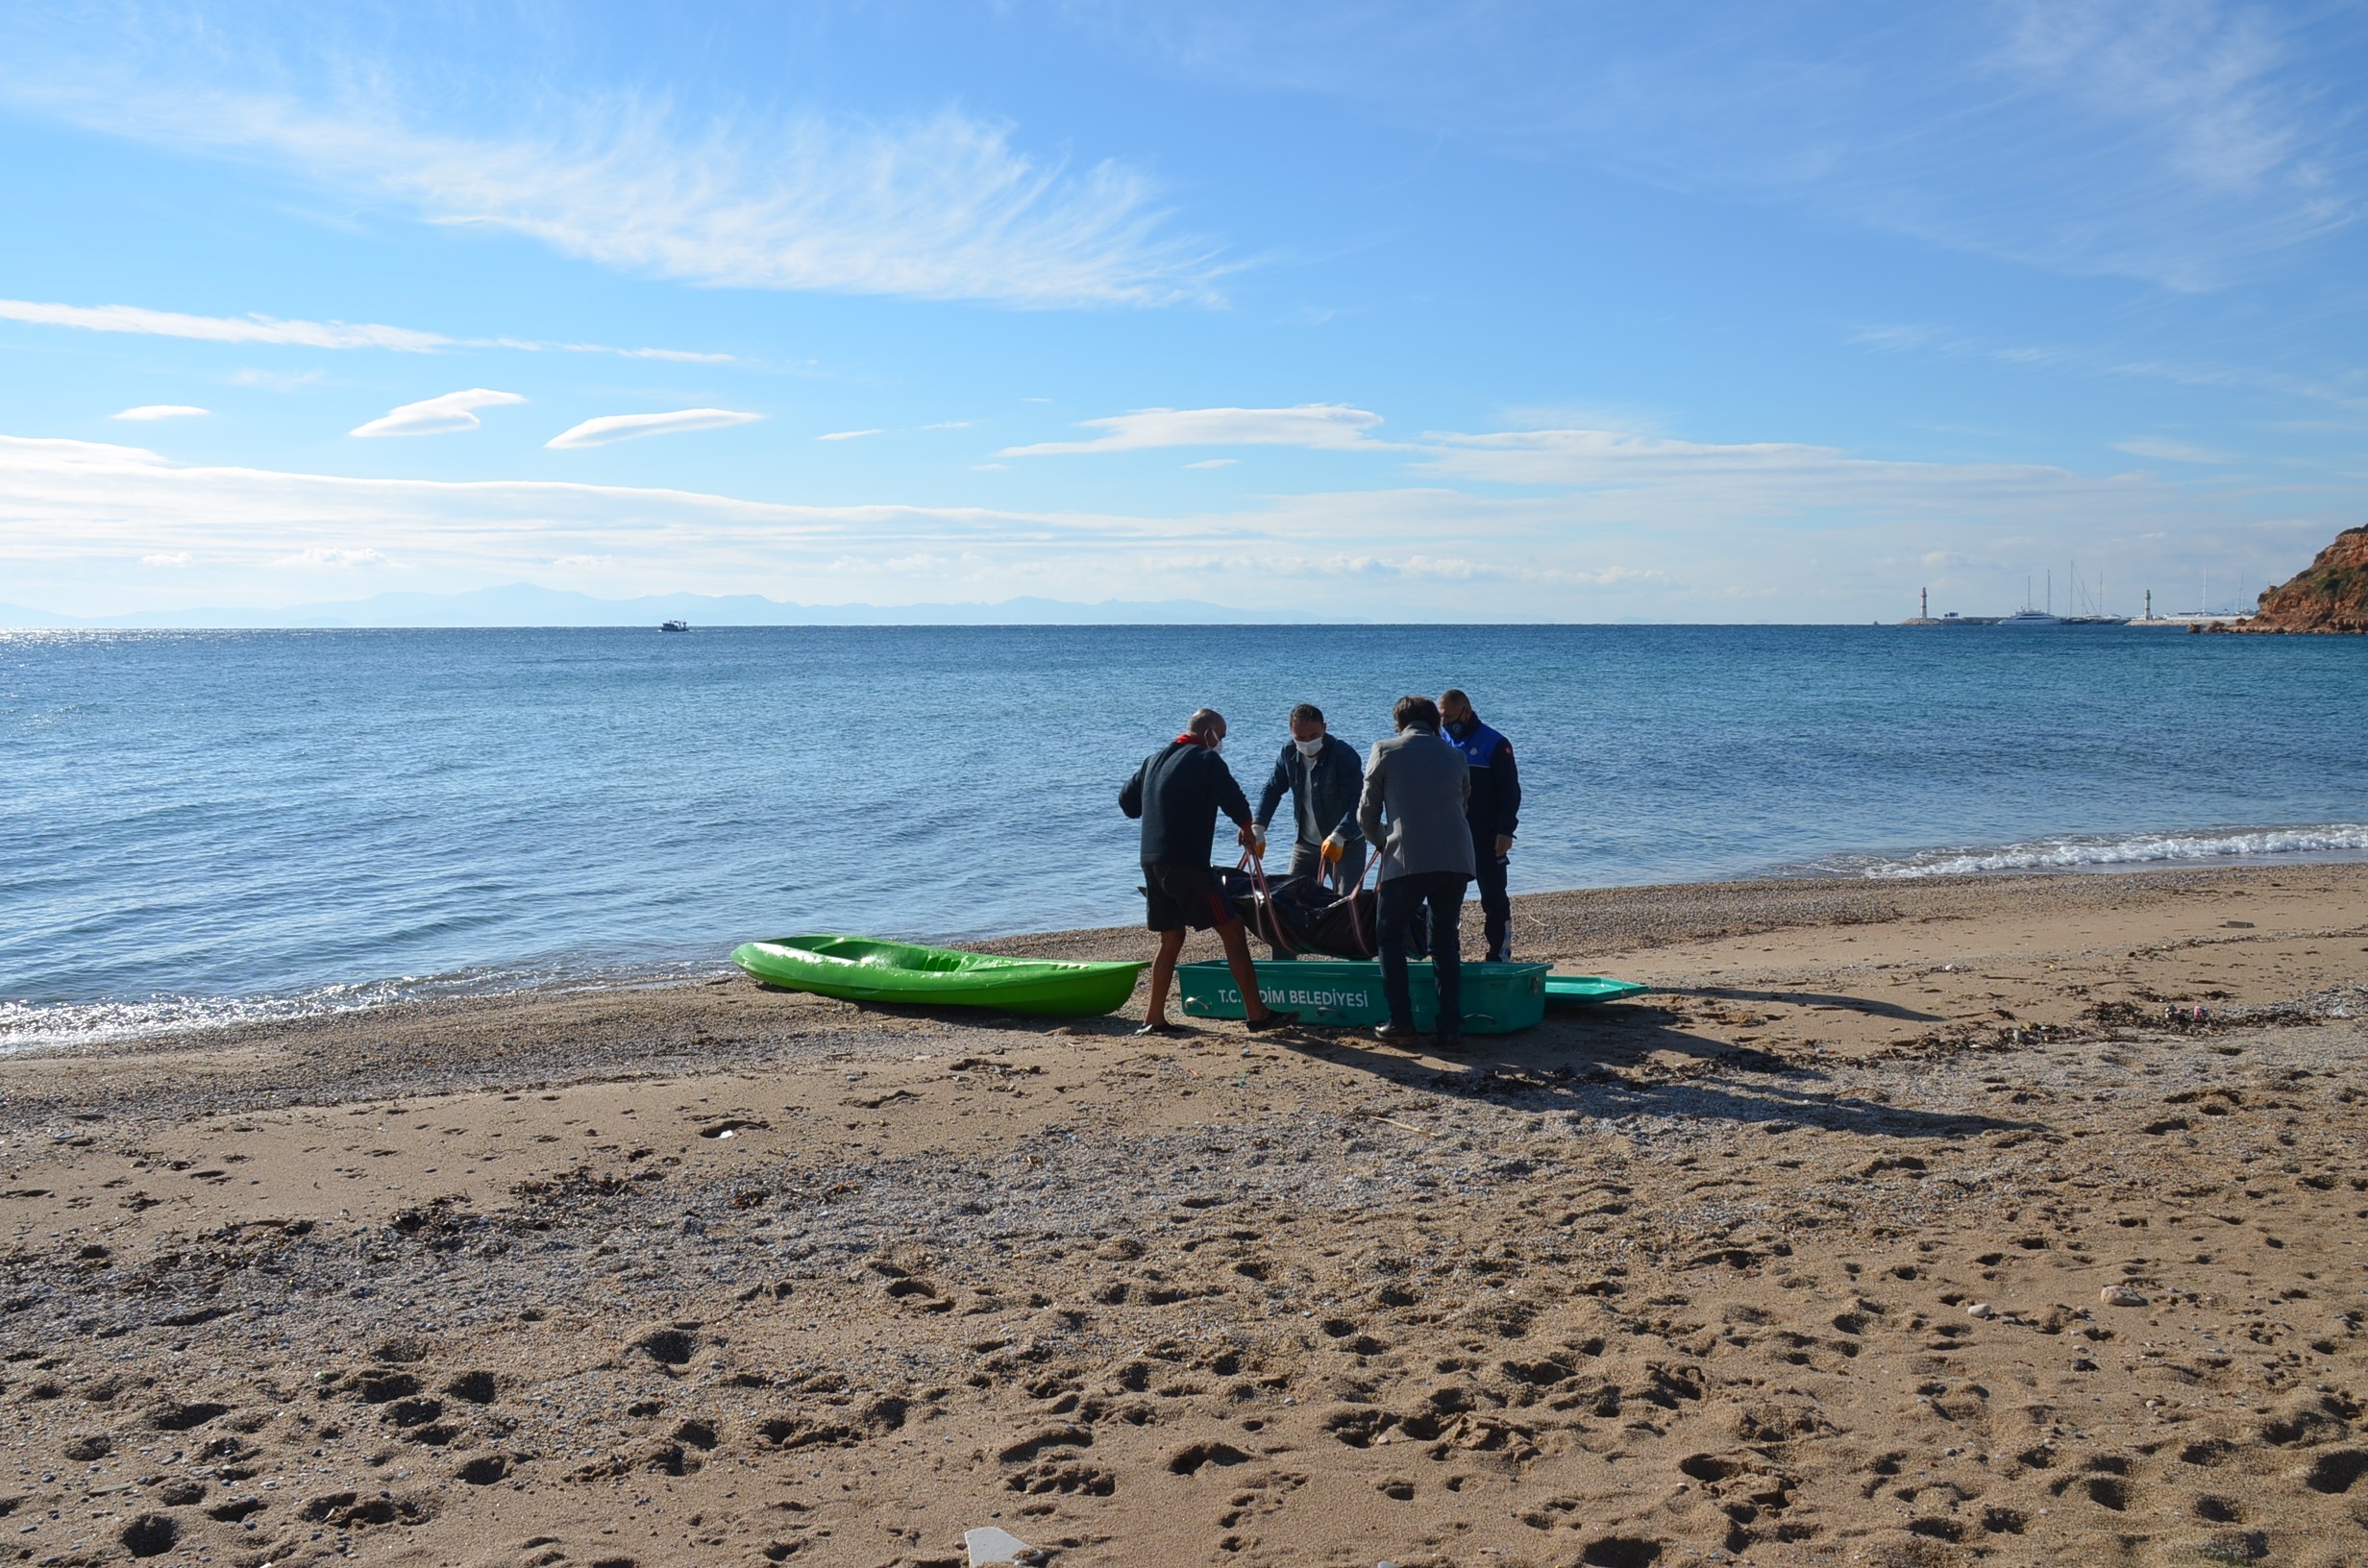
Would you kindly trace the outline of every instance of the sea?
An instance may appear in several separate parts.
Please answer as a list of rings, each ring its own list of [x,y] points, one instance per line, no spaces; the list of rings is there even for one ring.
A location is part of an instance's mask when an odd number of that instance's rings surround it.
[[[1393,699],[1458,685],[1515,746],[1525,796],[1510,877],[1517,892],[1767,875],[1910,878],[2368,856],[2368,639],[2199,636],[2155,630],[1737,626],[1228,626],[0,631],[0,1052],[446,996],[542,988],[629,986],[721,972],[735,943],[805,930],[967,940],[1139,919],[1136,829],[1115,805],[1125,777],[1202,703],[1228,716],[1226,758],[1253,799],[1282,747],[1288,708],[1310,700],[1360,749],[1386,732]]]

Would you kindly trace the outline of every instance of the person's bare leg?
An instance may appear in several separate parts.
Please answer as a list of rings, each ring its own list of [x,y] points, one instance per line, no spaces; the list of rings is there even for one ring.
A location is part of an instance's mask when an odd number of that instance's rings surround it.
[[[1167,1028],[1166,1006],[1173,975],[1187,933],[1179,928],[1159,933],[1159,943],[1152,968],[1149,996],[1147,1007],[1146,1028],[1156,1029]]]
[[[1229,968],[1244,999],[1246,1018],[1262,1021],[1270,1012],[1259,993],[1256,972],[1243,925],[1238,921],[1230,921],[1216,928],[1224,948]]]

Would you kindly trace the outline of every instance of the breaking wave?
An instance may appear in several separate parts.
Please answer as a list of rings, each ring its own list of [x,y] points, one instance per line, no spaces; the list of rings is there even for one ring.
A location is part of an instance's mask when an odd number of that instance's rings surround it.
[[[440,975],[399,977],[282,994],[230,996],[157,993],[142,998],[84,1002],[0,1001],[0,1057],[35,1049],[75,1046],[364,1011],[403,1003],[533,992],[559,994],[595,990],[668,985],[719,973],[716,964],[678,964],[619,968],[544,966],[472,969]]]
[[[2239,863],[2270,857],[2347,858],[2368,853],[2368,823],[2332,823],[2316,825],[2103,835],[2061,835],[1987,847],[1942,847],[1901,854],[1834,856],[1800,870],[1810,874],[1858,876],[1878,879],[1905,879],[2020,871],[2076,871],[2175,863]]]

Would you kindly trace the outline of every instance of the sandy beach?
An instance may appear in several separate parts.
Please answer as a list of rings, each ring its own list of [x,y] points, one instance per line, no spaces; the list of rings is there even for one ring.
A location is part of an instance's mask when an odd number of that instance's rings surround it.
[[[1442,1565],[2368,1563],[2368,866],[2296,865],[2125,875],[1699,885],[1539,895],[1516,903],[1521,954],[1653,984],[1656,993],[1436,1058],[1316,1031],[1254,1041],[1229,1023],[1153,1042],[1128,1037],[1140,1011],[1079,1022],[867,1010],[741,982],[428,1005],[0,1060],[0,1212],[9,1227],[0,1394],[13,1473],[0,1479],[0,1540],[29,1563],[222,1563],[961,1565],[965,1530],[999,1526],[1059,1564]],[[1002,950],[1147,957],[1139,931],[1026,937]]]

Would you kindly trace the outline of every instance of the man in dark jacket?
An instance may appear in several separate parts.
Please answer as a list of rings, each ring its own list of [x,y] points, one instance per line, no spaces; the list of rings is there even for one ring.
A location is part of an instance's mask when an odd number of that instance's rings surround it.
[[[1507,886],[1509,856],[1517,828],[1520,789],[1512,745],[1502,734],[1480,721],[1464,691],[1449,688],[1439,700],[1444,737],[1463,753],[1470,771],[1471,786],[1468,814],[1477,870],[1477,890],[1484,914],[1487,962],[1510,962],[1510,906]]]
[[[1255,821],[1261,845],[1285,793],[1292,797],[1295,838],[1288,875],[1315,877],[1325,866],[1338,865],[1338,886],[1353,890],[1363,878],[1366,845],[1357,826],[1356,812],[1363,782],[1363,768],[1353,747],[1328,735],[1323,713],[1312,703],[1300,703],[1287,717],[1292,740],[1283,747],[1261,796]]]
[[[1244,793],[1220,755],[1227,728],[1221,715],[1203,707],[1193,714],[1183,734],[1145,760],[1121,792],[1118,802],[1124,815],[1142,821],[1141,852],[1148,929],[1159,935],[1143,1034],[1164,1034],[1172,1029],[1166,1017],[1167,997],[1188,929],[1216,929],[1245,1004],[1249,1032],[1258,1033],[1295,1021],[1297,1015],[1271,1011],[1263,1004],[1246,937],[1208,862],[1219,810],[1238,823],[1237,843],[1253,845],[1257,832]]]
[[[1460,910],[1474,865],[1466,821],[1469,773],[1460,750],[1441,740],[1439,708],[1427,697],[1401,697],[1393,709],[1395,736],[1374,744],[1357,814],[1362,832],[1381,851],[1376,927],[1388,1021],[1375,1032],[1385,1041],[1416,1039],[1407,949],[1408,927],[1417,919],[1426,919],[1439,1007],[1435,1029],[1436,1048],[1453,1051],[1461,1042]]]

